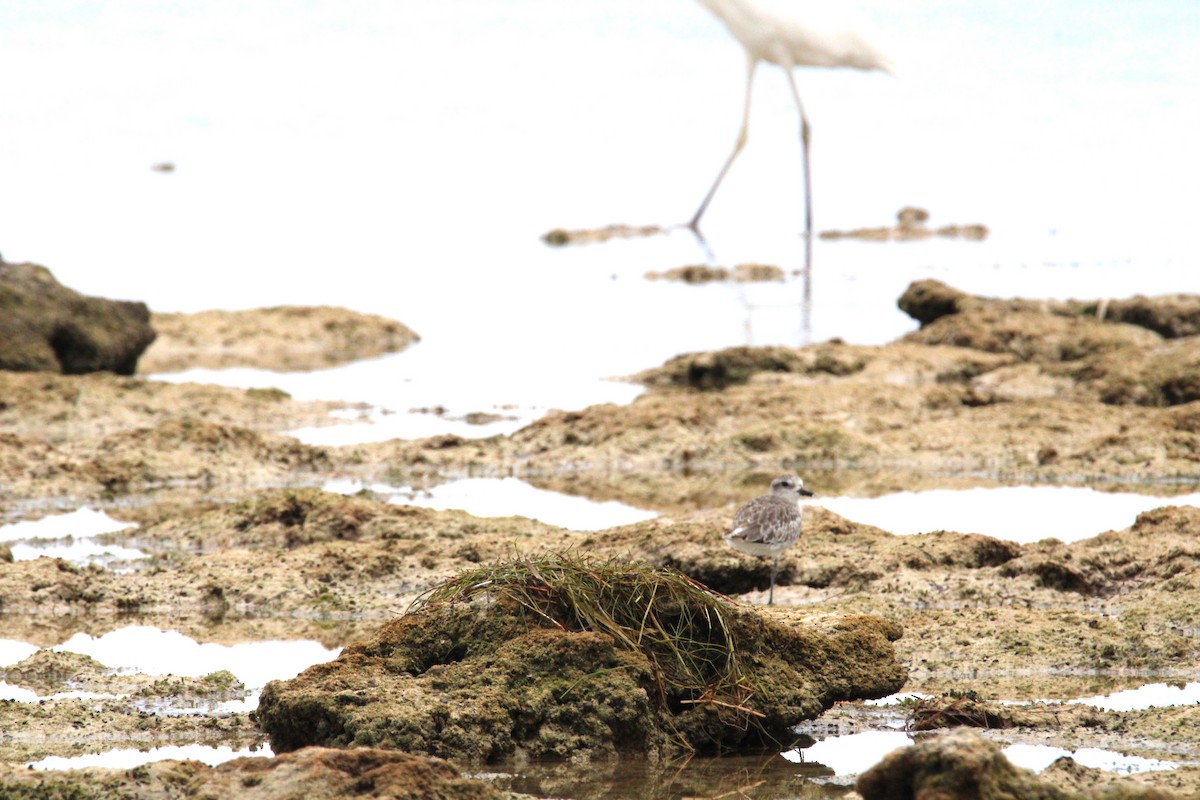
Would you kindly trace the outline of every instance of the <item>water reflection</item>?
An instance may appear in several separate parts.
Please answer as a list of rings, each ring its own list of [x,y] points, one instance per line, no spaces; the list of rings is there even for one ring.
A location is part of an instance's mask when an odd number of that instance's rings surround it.
[[[821,764],[794,763],[775,753],[684,760],[679,762],[661,763],[633,759],[601,764],[541,763],[490,776],[499,788],[544,797],[568,797],[577,799],[634,800],[650,797],[674,800],[683,798],[752,796],[756,798],[832,798],[844,795],[847,787],[826,782],[834,773]]]
[[[895,731],[868,731],[860,733],[829,737],[801,749],[790,750],[782,754],[736,755],[659,763],[635,759],[603,764],[536,763],[482,775],[502,789],[540,796],[614,800],[633,800],[647,797],[676,799],[708,797],[801,798],[842,798],[857,776],[879,763],[890,752],[914,744],[909,734]],[[1039,772],[1060,756],[1070,756],[1083,765],[1126,774],[1177,767],[1171,762],[1129,756],[1113,751],[1085,748],[1073,752],[1046,745],[1006,745],[1004,755],[1016,765]]]
[[[1150,771],[1177,769],[1179,765],[1173,762],[1128,755],[1113,751],[1094,748],[1083,748],[1073,751],[1051,746],[1041,745],[1013,744],[1005,748],[1003,752],[1010,761],[1017,766],[1039,772],[1047,768],[1059,758],[1067,756],[1083,766],[1126,775]]]
[[[85,506],[68,513],[46,515],[36,520],[29,520],[0,525],[0,542],[45,539],[57,539],[69,537],[90,537],[122,530],[134,526],[134,523],[117,520],[103,512],[94,510]]]
[[[337,656],[341,649],[328,649],[316,642],[303,640],[246,642],[230,645],[202,643],[174,631],[166,631],[150,626],[129,626],[96,637],[80,632],[53,649],[88,655],[108,667],[129,673],[139,672],[152,675],[200,676],[221,670],[229,670],[250,690],[262,688],[269,680],[291,678],[309,666],[331,660]]]
[[[572,530],[593,531],[655,518],[658,513],[637,508],[615,501],[598,502],[585,498],[537,488],[516,478],[469,478],[441,484],[425,490],[379,484],[364,485],[357,482],[340,480],[326,483],[322,488],[328,491],[350,494],[365,488],[388,497],[390,502],[443,510],[457,509],[481,517],[521,516]]]
[[[1200,704],[1200,682],[1190,682],[1182,685],[1170,685],[1165,683],[1146,684],[1137,688],[1120,691],[1105,695],[1080,698],[1069,702],[1089,705],[1111,711],[1127,711],[1160,707]]]
[[[0,667],[16,664],[31,655],[39,649],[36,645],[23,641],[8,639],[0,639]]]
[[[784,758],[797,763],[824,765],[832,775],[843,777],[857,775],[879,762],[890,752],[912,744],[912,740],[907,733],[896,731],[865,731],[860,733],[825,738],[806,748],[790,750],[782,754]]]
[[[213,766],[241,757],[271,757],[275,755],[266,744],[236,750],[227,746],[211,746],[194,744],[166,746],[141,750],[129,748],[117,749],[71,757],[51,756],[26,764],[32,770],[63,770],[93,767],[116,769],[130,769],[141,765],[164,760],[194,760]]]
[[[115,519],[101,511],[96,511],[85,506],[67,513],[47,515],[39,519],[0,525],[0,542],[13,542],[10,548],[14,561],[32,560],[43,556],[61,559],[79,565],[95,563],[106,565],[145,558],[148,554],[137,549],[98,542],[94,537],[131,528],[135,524]]]
[[[940,530],[984,534],[1020,543],[1034,542],[1044,538],[1055,538],[1067,543],[1131,526],[1139,513],[1168,505],[1200,506],[1200,493],[1165,497],[1128,493],[1101,492],[1091,488],[1058,486],[1009,486],[959,490],[939,489],[916,492],[903,492],[872,498],[846,497],[825,497],[812,502],[853,521],[876,526],[895,534],[914,534]]]

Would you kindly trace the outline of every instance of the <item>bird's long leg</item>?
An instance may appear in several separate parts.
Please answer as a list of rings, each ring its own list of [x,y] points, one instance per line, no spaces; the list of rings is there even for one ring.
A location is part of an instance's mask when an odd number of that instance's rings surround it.
[[[687,226],[693,231],[698,233],[698,225],[709,204],[728,171],[747,141],[753,79],[759,62],[757,58],[748,55],[747,64],[747,75],[742,122],[740,130],[733,149],[718,174],[714,182]]]
[[[804,285],[805,301],[811,300],[811,275],[813,238],[812,223],[813,215],[809,151],[810,143],[810,127],[794,77],[792,68],[785,67],[788,81],[800,117],[801,131],[803,180],[805,203],[805,256]]]
[[[776,554],[773,559],[772,566],[770,586],[769,592],[768,605],[773,605],[773,591],[776,579],[778,564],[778,554]]]

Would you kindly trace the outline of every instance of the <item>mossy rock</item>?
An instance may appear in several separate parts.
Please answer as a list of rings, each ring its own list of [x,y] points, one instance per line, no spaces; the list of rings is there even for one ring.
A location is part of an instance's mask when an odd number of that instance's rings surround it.
[[[661,366],[632,376],[632,380],[651,386],[677,386],[708,390],[746,383],[755,374],[763,372],[778,372],[817,375],[845,376],[862,371],[869,358],[869,349],[844,344],[836,340],[800,349],[777,346],[757,347],[741,346],[716,351],[684,354],[670,359]]]
[[[182,798],[237,798],[241,800],[279,800],[283,798],[333,798],[372,797],[402,800],[501,800],[512,797],[483,780],[461,776],[459,769],[445,761],[398,752],[368,749],[338,750],[311,748],[271,758],[243,757],[212,767],[196,761],[160,761],[128,769],[91,768],[79,770],[45,771],[0,765],[0,796],[8,800],[171,800]]]
[[[915,745],[894,751],[858,778],[855,789],[866,800],[898,800],[915,798],[967,800],[1109,800],[1170,800],[1181,796],[1157,788],[1099,776],[1084,780],[1075,775],[1071,781],[1061,780],[1063,771],[1097,773],[1101,771],[1079,767],[1069,758],[1059,759],[1043,777],[1013,765],[1004,755],[999,746],[975,731],[959,729],[949,733],[919,740]],[[1054,784],[1051,779],[1080,786],[1080,790],[1064,788]]]
[[[111,671],[89,656],[71,652],[60,652],[42,648],[17,664],[0,669],[0,679],[35,691],[41,694],[49,694],[86,685]]]
[[[1160,344],[1163,338],[1152,331],[1133,325],[1106,323],[1091,317],[1068,317],[1022,308],[1010,308],[998,303],[971,307],[958,313],[942,316],[924,325],[917,331],[906,335],[901,341],[931,345],[948,345],[995,353],[1011,354],[1023,361],[1049,363],[1072,362],[1115,351],[1133,352]]]
[[[1102,402],[1115,405],[1168,406],[1183,405],[1200,399],[1200,337],[1190,337],[1169,342],[1160,347],[1149,349],[1134,359],[1123,353],[1112,353],[1093,360],[1079,375],[1080,381],[1095,385]]]
[[[621,753],[660,755],[676,750],[706,752],[791,744],[795,724],[818,716],[836,701],[887,695],[902,687],[907,672],[896,662],[891,641],[899,637],[899,627],[870,616],[838,619],[825,624],[785,624],[717,595],[677,571],[547,554],[490,566],[459,575],[408,613],[384,625],[371,640],[347,647],[338,660],[310,668],[292,681],[268,683],[256,714],[277,753],[309,745],[384,747],[459,759],[609,757]]]
[[[132,376],[142,353],[155,339],[148,308],[142,302],[118,301],[82,295],[60,284],[46,267],[33,264],[8,264],[0,260],[0,369],[20,371],[46,371],[74,374],[103,371]]]

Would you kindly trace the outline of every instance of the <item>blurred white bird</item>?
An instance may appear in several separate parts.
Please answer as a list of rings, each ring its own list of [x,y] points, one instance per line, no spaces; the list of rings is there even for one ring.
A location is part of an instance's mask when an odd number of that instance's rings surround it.
[[[810,126],[794,79],[793,68],[798,66],[841,67],[892,72],[892,66],[884,54],[863,36],[857,16],[838,0],[698,0],[720,19],[745,50],[748,68],[741,127],[733,149],[688,225],[698,235],[700,221],[722,181],[747,140],[752,84],[759,63],[764,61],[781,67],[785,72],[800,116],[805,207],[806,274],[810,273],[812,238],[812,198],[809,159]]]

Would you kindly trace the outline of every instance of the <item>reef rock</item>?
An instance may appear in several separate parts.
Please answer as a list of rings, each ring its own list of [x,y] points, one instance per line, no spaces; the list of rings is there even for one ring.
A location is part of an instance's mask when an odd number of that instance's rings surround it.
[[[900,627],[873,617],[830,618],[822,623],[784,624],[715,594],[678,571],[547,554],[484,567],[463,574],[439,588],[410,611],[386,624],[368,641],[348,646],[336,661],[312,667],[293,680],[269,683],[256,715],[277,753],[309,745],[382,747],[475,761],[505,758],[602,758],[624,753],[658,755],[675,750],[705,752],[791,743],[793,725],[818,716],[836,701],[887,695],[902,687],[907,671],[896,661],[891,641],[900,637]]]
[[[138,358],[154,340],[155,334],[149,322],[150,314],[145,304],[84,296],[58,283],[47,268],[33,264],[9,264],[0,262],[0,369],[19,371],[49,371],[73,374],[104,371],[131,376],[135,372]]]
[[[50,772],[14,768],[0,769],[0,793],[1,797],[42,798],[86,797],[101,800],[115,800],[136,797],[142,800],[167,800],[180,797],[239,798],[246,800],[278,800],[301,797],[312,800],[369,796],[394,800],[500,800],[505,794],[481,780],[462,777],[457,769],[445,761],[403,753],[366,749],[338,750],[311,748],[273,758],[243,757],[211,768],[197,761],[162,761],[129,769],[93,769]]]
[[[1027,770],[1013,765],[1003,754],[999,746],[973,730],[958,730],[945,734],[923,739],[914,746],[893,751],[877,765],[861,775],[855,789],[866,800],[1043,800],[1170,800],[1177,796],[1159,789],[1127,783],[1080,791],[1061,788]],[[1055,765],[1061,771],[1063,762],[1072,763],[1070,758],[1062,758]]]

